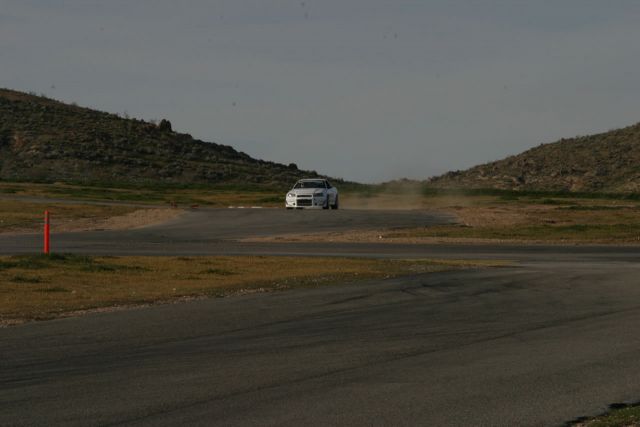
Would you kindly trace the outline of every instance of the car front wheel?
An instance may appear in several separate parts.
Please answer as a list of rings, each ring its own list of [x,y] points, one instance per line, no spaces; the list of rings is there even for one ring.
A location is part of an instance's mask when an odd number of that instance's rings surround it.
[[[322,209],[326,209],[325,210],[330,208],[330,204],[329,195],[326,195],[325,202],[322,208]]]

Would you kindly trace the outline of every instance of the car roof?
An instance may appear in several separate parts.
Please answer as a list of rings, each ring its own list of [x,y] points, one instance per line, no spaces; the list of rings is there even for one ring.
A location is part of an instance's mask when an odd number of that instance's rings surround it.
[[[298,182],[307,181],[326,181],[326,179],[320,178],[317,178],[313,179],[302,179],[298,180]]]

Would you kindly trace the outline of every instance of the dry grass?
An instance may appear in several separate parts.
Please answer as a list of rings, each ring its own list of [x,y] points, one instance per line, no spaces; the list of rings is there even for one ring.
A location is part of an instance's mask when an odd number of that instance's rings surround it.
[[[359,242],[430,243],[534,242],[545,243],[611,243],[640,244],[640,204],[636,201],[619,199],[542,197],[492,196],[428,196],[406,193],[397,195],[384,194],[367,197],[352,196],[345,199],[344,205],[374,209],[387,208],[424,209],[449,213],[458,218],[460,224],[401,229],[355,230],[350,232],[278,236],[254,240]]]
[[[284,205],[284,192],[276,192],[269,190],[263,190],[249,191],[245,189],[237,188],[173,188],[164,186],[139,188],[114,188],[99,186],[84,186],[61,183],[49,184],[27,183],[14,183],[0,182],[0,194],[63,199],[83,201],[83,200],[121,202],[133,202],[139,204],[150,204],[183,207],[189,207],[195,205],[218,207],[237,206],[261,206],[268,207]]]
[[[118,206],[75,204],[67,204],[53,203],[49,204],[35,203],[7,199],[0,201],[0,233],[7,232],[33,231],[42,229],[44,218],[44,210],[48,209],[52,216],[52,223],[65,229],[65,225],[74,222],[102,221],[114,217],[127,215],[139,209],[132,206]]]
[[[614,405],[614,407],[608,414],[571,424],[575,427],[636,427],[640,426],[640,406],[636,405],[630,405],[632,406],[622,405]]]
[[[48,319],[82,311],[118,306],[140,305],[181,300],[187,298],[208,297],[285,289],[306,286],[317,286],[373,278],[384,278],[407,274],[423,273],[475,266],[500,265],[496,263],[461,261],[397,260],[302,258],[250,256],[236,257],[92,257],[73,255],[31,255],[26,256],[0,257],[0,322],[5,325],[29,320]]]
[[[421,243],[458,242],[494,242],[499,241],[561,243],[618,243],[633,244],[640,243],[640,203],[634,200],[590,197],[566,197],[511,193],[499,195],[424,194],[418,186],[408,187],[396,187],[386,192],[371,193],[343,192],[341,198],[342,208],[375,209],[410,209],[435,210],[450,213],[458,217],[461,225],[430,227],[417,229],[360,231],[330,235],[276,236],[277,240],[379,241]],[[248,191],[237,189],[130,189],[76,186],[65,184],[34,184],[0,183],[0,193],[40,197],[44,196],[83,200],[100,200],[175,205],[184,207],[195,205],[224,207],[229,206],[282,206],[282,195],[271,191]],[[3,200],[0,206],[0,232],[23,228],[31,231],[40,227],[43,205],[32,203]],[[130,213],[135,208],[128,206],[87,206],[54,204],[58,225],[88,218],[97,218],[96,222],[109,217]],[[102,228],[99,224],[93,224],[93,228]],[[78,229],[91,229],[90,225]]]
[[[484,198],[471,203],[461,204],[440,208],[457,216],[462,224],[455,226],[443,226],[409,230],[400,230],[384,233],[383,238],[424,238],[528,241],[558,243],[640,243],[640,207],[637,203],[625,200],[573,199],[552,198],[534,199],[527,198],[511,201]]]

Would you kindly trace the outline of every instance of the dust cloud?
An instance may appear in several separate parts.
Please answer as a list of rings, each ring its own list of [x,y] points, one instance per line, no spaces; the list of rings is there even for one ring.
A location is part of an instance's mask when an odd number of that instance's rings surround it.
[[[423,182],[404,180],[400,180],[383,184],[367,191],[349,191],[340,195],[342,208],[350,209],[389,210],[442,210],[453,211],[470,207],[474,205],[474,200],[469,197],[452,193],[431,191]]]
[[[383,210],[421,210],[429,207],[428,201],[423,192],[423,185],[418,182],[412,181],[394,181],[388,183],[382,184],[366,191],[358,192],[348,192],[341,196],[341,204],[343,208],[350,209]]]

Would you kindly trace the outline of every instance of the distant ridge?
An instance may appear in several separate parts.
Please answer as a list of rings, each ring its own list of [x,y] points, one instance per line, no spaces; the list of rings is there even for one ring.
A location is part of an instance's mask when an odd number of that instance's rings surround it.
[[[286,165],[255,159],[228,146],[196,140],[189,135],[174,132],[169,121],[163,120],[158,124],[135,119],[124,118],[117,115],[67,104],[47,98],[0,88],[0,180],[96,183],[234,184],[255,184],[275,186],[285,186],[299,178],[319,176],[316,172],[300,171],[295,164]]]
[[[429,186],[440,188],[486,189],[530,190],[535,191],[604,192],[634,193],[640,192],[640,123],[631,126],[594,135],[565,139],[552,143],[541,145],[514,156],[461,171],[450,172],[428,180]]]

